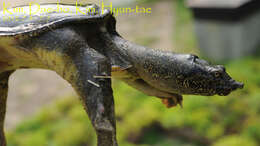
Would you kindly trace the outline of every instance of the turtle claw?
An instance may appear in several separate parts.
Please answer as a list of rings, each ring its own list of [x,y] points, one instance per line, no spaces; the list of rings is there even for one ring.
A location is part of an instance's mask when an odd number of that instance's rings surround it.
[[[170,108],[175,106],[177,105],[172,104],[171,99],[162,99],[162,103],[168,108]]]
[[[168,108],[170,108],[174,107],[178,105],[180,105],[181,109],[182,107],[183,109],[182,98],[178,98],[172,97],[174,98],[166,98],[162,99],[162,103]]]
[[[162,103],[168,108],[171,108],[177,106],[178,103],[173,99],[172,98],[168,98],[166,99],[162,99]]]

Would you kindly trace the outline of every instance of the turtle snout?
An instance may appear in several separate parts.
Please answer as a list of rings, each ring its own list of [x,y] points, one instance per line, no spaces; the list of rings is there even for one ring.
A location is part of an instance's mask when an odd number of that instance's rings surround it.
[[[232,80],[232,90],[241,89],[244,87],[244,84],[236,81]]]
[[[219,88],[217,88],[217,91],[218,95],[222,96],[226,96],[232,92],[233,91],[237,89],[242,89],[244,86],[244,84],[236,81],[232,79],[231,79],[227,85]]]

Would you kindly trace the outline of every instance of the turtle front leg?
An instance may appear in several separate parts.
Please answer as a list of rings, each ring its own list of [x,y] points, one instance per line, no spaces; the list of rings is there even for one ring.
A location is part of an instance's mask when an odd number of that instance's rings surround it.
[[[4,122],[6,110],[6,105],[8,90],[8,83],[9,77],[13,71],[9,71],[11,72],[5,72],[0,74],[0,146],[6,146],[6,143],[4,131]]]
[[[95,78],[95,76],[111,76],[111,68],[110,63],[106,57],[100,54],[94,50],[90,48],[86,48],[82,56],[78,56],[74,61],[76,65],[78,74],[74,76],[76,77],[72,84],[75,89],[80,96],[86,110],[94,128],[95,128],[98,142],[98,146],[117,146],[116,133],[116,126],[114,110],[114,105],[113,92],[111,86],[111,78]]]
[[[168,108],[174,107],[178,105],[179,104],[182,108],[182,101],[183,99],[181,95],[172,93],[165,92],[155,88],[151,86],[142,79],[141,78],[134,80],[131,79],[133,78],[123,78],[122,80],[124,81],[131,86],[146,94],[150,96],[155,96],[161,99],[163,104]]]

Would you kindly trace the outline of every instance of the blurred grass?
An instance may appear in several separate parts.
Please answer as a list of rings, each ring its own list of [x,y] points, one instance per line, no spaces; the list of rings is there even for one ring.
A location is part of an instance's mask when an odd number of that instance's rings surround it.
[[[180,109],[179,107],[171,109],[166,109],[157,98],[149,97],[119,81],[114,80],[113,84],[115,100],[117,123],[117,133],[120,146],[203,146],[207,145],[220,146],[256,146],[260,144],[260,94],[259,90],[260,86],[260,58],[254,57],[248,57],[242,59],[230,62],[225,65],[229,74],[234,78],[245,83],[245,89],[237,91],[226,97],[213,96],[215,97],[187,96],[184,97],[184,108]],[[47,107],[30,119],[23,122],[7,134],[8,146],[80,146],[85,145],[92,146],[96,145],[96,140],[94,131],[79,101],[74,97],[67,97],[67,98],[52,105],[51,107]],[[184,48],[183,52],[197,52],[196,42],[192,30],[192,18],[190,12],[183,6],[183,1],[180,0],[175,2],[175,8],[177,17],[176,24],[176,32],[174,40],[180,48]],[[144,40],[145,44],[151,42],[151,40]]]
[[[198,49],[194,33],[193,34],[192,14],[190,10],[189,11],[185,5],[185,0],[176,0],[175,2],[174,0],[175,16],[176,20],[175,21],[175,31],[173,35],[174,41],[175,46],[178,51],[178,52],[187,53],[199,54],[199,49]]]

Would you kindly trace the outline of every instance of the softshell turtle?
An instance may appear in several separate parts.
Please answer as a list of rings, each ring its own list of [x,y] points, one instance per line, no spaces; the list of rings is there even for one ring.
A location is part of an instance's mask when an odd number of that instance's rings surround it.
[[[189,94],[210,96],[215,94],[222,95],[227,95],[232,91],[238,88],[243,88],[243,84],[232,79],[226,72],[224,67],[220,65],[211,65],[204,60],[200,59],[195,55],[187,54],[179,54],[168,51],[153,50],[130,42],[122,38],[116,31],[116,21],[110,11],[101,9],[95,5],[87,5],[83,6],[58,4],[50,4],[36,5],[23,6],[12,9],[5,9],[0,14],[1,19],[0,26],[0,122],[0,146],[6,145],[3,129],[6,105],[8,85],[8,78],[15,70],[23,68],[39,68],[53,70],[72,85],[81,98],[87,113],[97,133],[98,141],[98,146],[116,146],[116,127],[114,111],[114,103],[111,85],[111,76],[122,80],[131,86],[149,95],[161,98],[168,108],[182,103],[182,94]],[[19,8],[19,12],[15,11]]]

